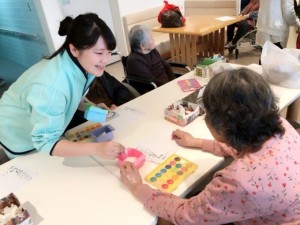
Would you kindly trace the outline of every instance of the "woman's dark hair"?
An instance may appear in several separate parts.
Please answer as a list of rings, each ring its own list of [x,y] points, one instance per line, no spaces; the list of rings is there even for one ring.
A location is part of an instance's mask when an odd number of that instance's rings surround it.
[[[224,71],[212,77],[203,94],[203,101],[206,112],[206,122],[211,125],[213,129],[215,129],[217,133],[222,134],[229,144],[239,152],[254,152],[258,150],[264,142],[275,134],[283,135],[285,130],[281,125],[277,104],[277,100],[274,95],[269,85],[264,78],[255,72],[246,68],[229,71]]]
[[[58,55],[61,51],[68,49],[70,42],[79,50],[87,49],[94,46],[98,40],[101,35],[106,43],[108,50],[114,50],[116,47],[116,41],[114,36],[111,30],[103,20],[99,18],[96,14],[92,13],[88,13],[77,16],[74,20],[70,17],[66,17],[62,22],[61,20],[58,33],[61,36],[67,35],[66,39],[63,45],[55,52],[49,57],[46,59],[50,59]]]

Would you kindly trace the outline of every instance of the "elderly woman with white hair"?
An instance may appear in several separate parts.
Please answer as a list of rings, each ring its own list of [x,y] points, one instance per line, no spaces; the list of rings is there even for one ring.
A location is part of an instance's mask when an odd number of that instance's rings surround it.
[[[163,59],[159,53],[155,48],[155,43],[150,31],[147,27],[140,25],[136,25],[130,30],[129,35],[129,40],[131,48],[131,52],[128,57],[126,69],[128,75],[140,78],[144,78],[153,82],[158,86],[160,86],[176,78],[169,64]],[[151,87],[140,83],[134,82],[129,82],[142,94],[143,94],[151,90]]]

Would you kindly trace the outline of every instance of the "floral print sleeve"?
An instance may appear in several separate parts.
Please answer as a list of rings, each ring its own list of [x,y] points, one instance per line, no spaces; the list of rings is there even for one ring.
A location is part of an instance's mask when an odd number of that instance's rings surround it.
[[[234,148],[230,147],[227,145],[223,143],[222,143],[212,140],[203,139],[203,150],[206,151],[207,151],[215,155],[223,157],[227,157],[229,156],[235,158],[236,158],[237,154],[237,152]]]
[[[171,221],[175,224],[186,225],[194,225],[199,224],[203,225],[222,224],[232,222],[241,225],[259,224],[270,225],[300,225],[300,183],[299,179],[300,175],[300,136],[284,119],[282,124],[285,126],[285,134],[282,136],[277,135],[269,139],[258,152],[246,154],[242,157],[238,157],[228,166],[224,169],[217,172],[212,180],[200,194],[189,199],[184,199],[168,193],[164,193],[150,188],[147,184],[142,185],[136,190],[135,195],[144,204],[145,208],[154,214]],[[221,150],[212,143],[210,149],[221,155],[229,149],[225,147]]]

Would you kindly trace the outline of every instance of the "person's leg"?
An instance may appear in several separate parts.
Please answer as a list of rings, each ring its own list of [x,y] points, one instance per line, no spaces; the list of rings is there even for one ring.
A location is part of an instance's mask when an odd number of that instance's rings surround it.
[[[227,38],[227,43],[231,42],[234,36],[235,27],[237,26],[236,24],[232,24],[228,26],[227,27],[227,34],[226,32]]]
[[[245,21],[240,23],[233,39],[232,42],[233,45],[236,45],[237,41],[241,38],[251,30],[254,29],[252,26],[247,23],[247,21]]]

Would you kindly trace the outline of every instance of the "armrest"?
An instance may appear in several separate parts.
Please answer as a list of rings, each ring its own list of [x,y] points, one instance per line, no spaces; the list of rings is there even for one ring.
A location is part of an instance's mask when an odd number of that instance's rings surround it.
[[[142,83],[151,85],[155,88],[157,88],[157,85],[152,81],[151,80],[138,77],[126,75],[125,79],[129,81],[133,81]]]
[[[191,68],[186,65],[188,64],[175,62],[169,61],[167,61],[171,67],[185,68],[189,71],[191,71]]]

